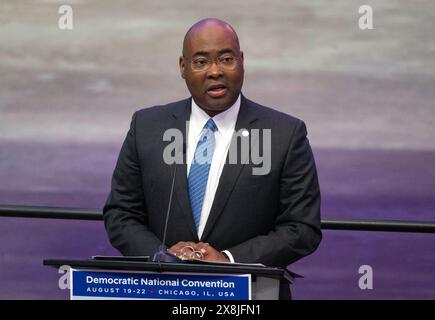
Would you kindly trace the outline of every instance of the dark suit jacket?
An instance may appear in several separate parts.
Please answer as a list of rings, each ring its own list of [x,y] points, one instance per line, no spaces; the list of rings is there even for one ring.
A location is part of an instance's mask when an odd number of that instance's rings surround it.
[[[207,242],[218,250],[229,250],[237,262],[261,263],[271,266],[283,267],[313,252],[321,241],[320,220],[320,194],[315,164],[308,140],[305,124],[301,120],[257,104],[242,96],[240,109],[236,125],[236,131],[242,128],[251,129],[271,129],[272,140],[271,153],[271,171],[265,175],[252,175],[253,164],[225,164],[207,223],[201,239],[197,236],[188,195],[186,164],[178,165],[173,201],[169,220],[166,244],[169,247],[180,241]],[[191,103],[190,99],[137,111],[133,116],[130,129],[123,144],[113,176],[111,192],[103,211],[106,229],[113,245],[124,255],[152,255],[161,244],[162,240],[174,165],[166,165],[163,160],[163,150],[169,144],[162,139],[165,129],[176,128],[182,131],[186,140],[186,122],[190,118]]]

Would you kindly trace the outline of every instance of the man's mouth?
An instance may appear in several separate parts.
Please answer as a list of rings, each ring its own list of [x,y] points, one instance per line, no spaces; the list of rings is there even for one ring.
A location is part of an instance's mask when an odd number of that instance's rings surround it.
[[[207,93],[210,97],[214,98],[218,98],[223,96],[225,95],[227,91],[227,87],[225,85],[219,84],[215,84],[217,85],[212,85],[207,88]]]

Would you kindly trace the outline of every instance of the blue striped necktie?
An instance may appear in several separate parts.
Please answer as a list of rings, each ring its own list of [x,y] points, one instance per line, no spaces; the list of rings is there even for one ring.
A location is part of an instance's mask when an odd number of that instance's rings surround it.
[[[215,138],[214,133],[217,129],[216,125],[212,119],[210,118],[205,125],[199,140],[197,144],[193,160],[192,161],[189,173],[188,180],[189,196],[196,228],[198,230],[200,222],[203,203],[206,188],[211,164],[215,147]]]

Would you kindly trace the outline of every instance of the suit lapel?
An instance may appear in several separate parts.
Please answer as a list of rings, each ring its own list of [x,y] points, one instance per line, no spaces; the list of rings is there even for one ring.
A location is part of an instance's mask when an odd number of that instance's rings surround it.
[[[184,104],[177,109],[173,111],[172,115],[174,119],[174,125],[173,127],[181,131],[183,135],[183,163],[178,165],[175,184],[174,194],[181,209],[181,213],[189,231],[197,243],[199,240],[194,222],[188,192],[186,151],[187,140],[186,123],[190,120],[191,106],[191,98],[184,101]]]
[[[203,233],[201,237],[201,241],[206,241],[206,240],[223,210],[234,188],[241,171],[245,164],[249,162],[249,153],[240,153],[240,146],[244,143],[249,143],[249,136],[240,135],[242,136],[239,138],[246,141],[239,141],[237,147],[237,151],[240,158],[236,164],[229,164],[229,155],[227,155],[226,162],[223,168],[210,213]],[[238,142],[234,139],[237,132],[241,130],[246,129],[249,133],[252,126],[252,124],[257,118],[249,104],[249,101],[242,95],[241,100],[241,104],[235,128],[235,132],[230,146],[230,150],[235,147],[234,144]]]

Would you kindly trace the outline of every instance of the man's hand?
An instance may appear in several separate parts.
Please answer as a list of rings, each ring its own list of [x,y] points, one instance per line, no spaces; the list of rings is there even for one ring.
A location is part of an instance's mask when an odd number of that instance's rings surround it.
[[[181,241],[169,248],[168,251],[181,259],[190,259],[189,254],[194,252],[196,249],[195,250],[196,243],[192,242],[187,242]]]
[[[204,261],[217,262],[229,262],[225,255],[213,248],[210,244],[200,242],[196,244],[196,250],[198,250],[202,252],[204,257],[203,259]]]
[[[167,250],[178,257],[183,257],[191,259],[196,259],[213,262],[229,262],[229,260],[219,251],[213,248],[210,244],[201,242],[197,243],[191,242],[185,242],[181,241],[183,242],[179,242]],[[195,252],[200,252],[200,254],[195,254]],[[193,256],[189,256],[192,252]]]

